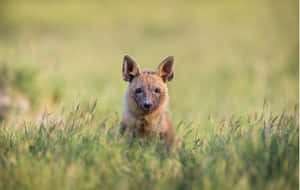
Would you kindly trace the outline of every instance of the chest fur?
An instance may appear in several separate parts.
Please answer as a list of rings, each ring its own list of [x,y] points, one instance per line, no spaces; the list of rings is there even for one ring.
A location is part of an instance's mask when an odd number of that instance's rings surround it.
[[[161,135],[165,133],[171,126],[170,122],[168,120],[167,116],[164,114],[153,117],[146,117],[136,118],[130,115],[125,116],[123,117],[122,126],[124,129],[128,129],[135,135],[133,136],[146,137],[153,135]]]

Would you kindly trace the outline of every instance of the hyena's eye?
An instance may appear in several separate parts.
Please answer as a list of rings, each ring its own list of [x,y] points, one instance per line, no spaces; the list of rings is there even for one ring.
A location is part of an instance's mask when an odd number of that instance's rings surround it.
[[[136,94],[140,94],[142,91],[142,89],[141,88],[137,88],[135,91]]]
[[[155,91],[155,93],[160,93],[160,89],[158,88],[156,88]]]

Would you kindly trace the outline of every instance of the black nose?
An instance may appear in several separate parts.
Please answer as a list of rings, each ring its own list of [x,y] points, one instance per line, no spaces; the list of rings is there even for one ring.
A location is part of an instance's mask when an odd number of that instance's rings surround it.
[[[146,109],[150,109],[152,105],[150,102],[145,102],[144,105],[145,110]]]

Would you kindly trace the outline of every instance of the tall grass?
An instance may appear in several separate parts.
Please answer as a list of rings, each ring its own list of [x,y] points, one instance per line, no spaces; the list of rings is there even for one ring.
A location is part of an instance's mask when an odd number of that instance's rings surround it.
[[[181,138],[181,144],[169,151],[163,148],[157,139],[144,140],[138,139],[133,141],[128,137],[119,135],[119,120],[118,115],[112,115],[99,121],[95,121],[95,104],[85,111],[77,104],[70,112],[64,111],[60,114],[44,114],[39,122],[27,122],[19,124],[3,122],[0,128],[0,189],[156,189],[273,189],[298,189],[299,180],[299,147],[298,106],[294,110],[275,115],[265,108],[262,112],[241,116],[237,115],[223,121],[216,121],[212,118],[203,125],[190,124],[183,122],[176,126]]]

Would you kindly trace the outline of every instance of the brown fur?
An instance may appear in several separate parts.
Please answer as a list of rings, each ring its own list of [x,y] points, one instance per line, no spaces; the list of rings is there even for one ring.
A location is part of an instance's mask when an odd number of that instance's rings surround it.
[[[174,70],[173,57],[168,57],[161,63],[156,71],[140,71],[139,67],[131,57],[125,55],[123,65],[123,79],[129,83],[125,96],[125,110],[121,124],[121,131],[122,135],[128,128],[129,133],[134,137],[148,137],[152,135],[159,135],[163,139],[165,145],[171,145],[177,136],[168,117],[167,111],[168,99],[168,89],[166,83],[172,79],[174,75]],[[145,102],[151,104],[151,108],[147,109],[145,108]]]

